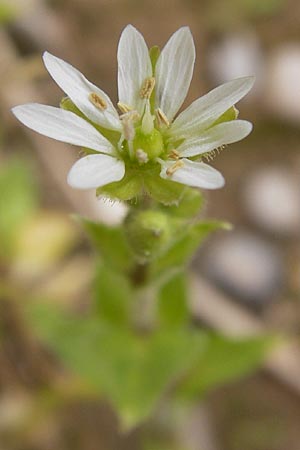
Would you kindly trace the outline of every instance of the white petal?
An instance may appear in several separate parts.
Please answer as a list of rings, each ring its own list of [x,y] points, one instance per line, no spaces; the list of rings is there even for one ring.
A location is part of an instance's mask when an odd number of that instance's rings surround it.
[[[179,137],[183,137],[192,135],[196,135],[201,131],[209,127],[215,121],[226,111],[248,93],[254,82],[254,77],[243,77],[224,84],[216,88],[194,102],[176,118],[170,129],[170,135],[175,139]]]
[[[143,37],[132,25],[128,25],[124,30],[121,35],[118,47],[118,81],[119,101],[127,105],[132,107],[142,114],[144,108],[145,102],[146,101],[140,98],[140,90],[146,78],[152,77],[152,67],[147,46]]]
[[[83,74],[71,65],[45,51],[43,57],[46,68],[54,80],[86,117],[95,123],[112,130],[121,130],[121,124],[118,117],[118,114],[108,96],[100,89],[85,78]],[[101,97],[106,102],[107,106],[106,110],[101,111],[90,102],[89,97],[90,93],[95,93]]]
[[[225,182],[223,177],[221,173],[212,167],[204,163],[200,162],[194,162],[187,159],[180,160],[184,163],[183,167],[177,169],[171,176],[167,175],[166,170],[174,165],[174,161],[166,161],[162,163],[162,169],[160,175],[162,178],[167,179],[181,183],[189,186],[208,189],[214,189],[218,188],[223,187]]]
[[[223,145],[234,143],[246,137],[252,131],[252,125],[250,122],[241,120],[234,120],[232,121],[218,124],[201,133],[199,136],[194,139],[187,139],[176,149],[180,154],[180,156],[189,157],[199,155],[215,149]]]
[[[31,129],[41,134],[57,140],[75,145],[86,147],[101,152],[111,154],[114,152],[114,148],[110,142],[105,138],[89,123],[75,114],[71,112],[50,106],[38,104],[27,104],[18,106],[12,109],[13,114],[25,125]]]
[[[195,57],[195,49],[193,39],[190,31],[188,27],[183,27],[173,34],[162,51],[157,61],[155,74],[156,82],[156,106],[161,109],[170,121],[171,121],[181,106],[187,94],[190,84],[193,72]]]
[[[72,167],[68,175],[68,184],[73,187],[79,189],[87,189],[100,187],[112,182],[121,180],[124,176],[125,172],[125,167],[124,162],[113,157],[105,155],[89,155],[78,160]]]

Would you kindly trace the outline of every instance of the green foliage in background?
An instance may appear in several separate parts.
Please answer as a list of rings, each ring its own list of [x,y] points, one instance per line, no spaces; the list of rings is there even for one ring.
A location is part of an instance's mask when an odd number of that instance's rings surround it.
[[[204,201],[198,191],[186,189],[179,207],[152,204],[151,214],[141,205],[137,204],[121,226],[113,227],[76,217],[77,221],[89,236],[95,250],[95,268],[92,301],[88,312],[80,313],[59,306],[55,298],[53,302],[25,300],[22,304],[28,325],[33,332],[54,351],[66,368],[86,386],[87,391],[95,397],[102,397],[110,402],[119,416],[122,429],[129,429],[153,416],[163,402],[168,401],[173,408],[191,407],[211,389],[252,372],[261,362],[271,340],[265,337],[240,340],[233,339],[201,329],[193,323],[189,306],[188,280],[186,269],[196,249],[209,234],[219,229],[228,229],[229,225],[223,222],[198,220],[197,213]],[[13,161],[0,169],[0,231],[2,256],[9,263],[5,253],[14,255],[16,243],[38,208],[38,200],[31,172],[25,163]],[[163,442],[157,442],[157,448],[163,448]],[[150,236],[145,245],[144,236]]]
[[[38,202],[37,190],[32,175],[31,170],[25,161],[13,160],[8,164],[1,167],[0,172],[0,239],[1,243],[0,250],[0,257],[5,259],[10,258],[14,250],[15,240],[17,234],[24,223],[36,210]]]
[[[13,5],[13,1],[5,0],[0,0],[0,24],[4,24],[11,21],[16,17],[17,13],[17,9],[15,5]]]
[[[193,325],[188,302],[188,284],[186,268],[199,244],[212,232],[220,228],[228,229],[229,225],[222,222],[195,220],[195,208],[188,202],[177,209],[154,205],[153,214],[144,214],[144,209],[137,206],[128,219],[118,227],[111,227],[85,219],[77,218],[90,237],[96,252],[96,263],[93,300],[89,314],[82,317],[45,305],[37,305],[29,310],[29,321],[36,331],[57,353],[67,367],[82,377],[96,395],[100,395],[109,400],[119,414],[121,424],[124,429],[132,428],[153,415],[162,401],[167,398],[174,405],[192,405],[208,391],[219,385],[251,372],[259,365],[269,344],[269,339],[261,338],[234,340],[199,329]],[[141,261],[140,257],[144,239],[151,230],[157,240],[152,250],[147,239],[147,256]],[[160,231],[165,229],[165,219],[169,222],[172,235],[162,242]],[[199,195],[189,195],[191,199],[199,206]],[[140,242],[132,245],[132,232]],[[157,242],[161,242],[161,250],[157,246]],[[129,232],[126,226],[130,223]]]

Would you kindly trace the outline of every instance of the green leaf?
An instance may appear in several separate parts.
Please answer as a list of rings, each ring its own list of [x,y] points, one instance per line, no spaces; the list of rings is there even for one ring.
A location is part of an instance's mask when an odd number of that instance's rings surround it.
[[[97,313],[101,319],[116,326],[125,326],[130,324],[130,316],[132,305],[134,298],[134,292],[133,292],[127,277],[119,273],[114,272],[108,265],[102,263],[98,265],[96,272],[94,300],[95,298],[95,308]]]
[[[84,218],[79,217],[80,222],[91,239],[97,251],[101,254],[103,261],[117,271],[129,273],[133,265],[132,255],[128,246],[122,230],[120,227],[110,227],[102,223],[96,223]]]
[[[210,222],[202,222],[190,225],[186,227],[183,233],[179,234],[178,238],[168,250],[151,265],[150,272],[150,277],[154,277],[161,276],[171,269],[177,268],[178,269],[183,267],[187,264],[202,241],[212,232],[218,229],[227,229],[230,227],[227,223],[216,221],[212,221]]]
[[[158,317],[161,328],[170,327],[176,327],[181,326],[187,323],[189,316],[187,288],[187,281],[185,276],[182,272],[174,276],[163,285],[160,289],[158,297]]]
[[[106,397],[112,404],[120,416],[123,427],[128,429],[145,419],[153,412],[162,396],[176,381],[190,371],[203,352],[206,341],[205,336],[187,329],[177,329],[145,335],[135,334],[121,327],[109,326],[101,321],[89,318],[68,317],[61,312],[46,304],[29,307],[27,314],[30,325],[58,354],[64,363],[85,381],[92,388]]]
[[[16,7],[11,5],[7,2],[3,2],[4,1],[0,2],[0,23],[6,23],[11,21],[17,16],[18,12]]]
[[[14,244],[14,240],[18,231],[37,208],[37,192],[33,181],[33,177],[28,165],[23,161],[12,161],[6,165],[2,166],[0,172],[0,229],[1,247],[0,252],[1,256],[5,257],[13,251]]]
[[[180,399],[194,401],[197,397],[202,395],[211,389],[249,374],[259,367],[267,351],[273,342],[273,339],[268,336],[242,339],[235,339],[217,335],[211,335],[208,340],[208,344],[205,351],[201,354],[198,362],[192,371],[179,388],[177,394]]]

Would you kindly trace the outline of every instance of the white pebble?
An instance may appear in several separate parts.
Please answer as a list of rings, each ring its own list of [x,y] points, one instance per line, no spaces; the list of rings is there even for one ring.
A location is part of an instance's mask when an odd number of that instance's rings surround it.
[[[300,234],[300,184],[292,172],[287,169],[276,167],[270,168],[262,168],[249,177],[245,184],[243,195],[243,204],[251,219],[258,225],[266,230],[275,234],[290,236]]]

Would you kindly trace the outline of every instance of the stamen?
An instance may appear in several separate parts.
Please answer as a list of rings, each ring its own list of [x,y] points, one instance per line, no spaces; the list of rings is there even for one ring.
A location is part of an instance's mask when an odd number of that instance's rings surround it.
[[[137,149],[136,152],[136,157],[138,161],[140,164],[144,164],[148,162],[149,160],[147,153],[141,149]]]
[[[140,90],[140,97],[143,99],[150,99],[152,93],[155,85],[155,78],[153,77],[148,77],[150,78],[146,78]]]
[[[128,113],[129,112],[133,110],[134,109],[130,106],[124,103],[120,102],[119,101],[117,105],[122,114]]]
[[[120,118],[121,121],[127,120],[131,120],[134,123],[138,121],[141,117],[139,113],[135,110],[129,110],[129,111],[121,115]]]
[[[173,151],[172,149],[168,156],[168,158],[176,160],[178,160],[180,156],[179,152],[177,150],[173,149]]]
[[[184,162],[181,160],[177,160],[173,165],[169,167],[166,171],[167,176],[172,176],[176,171],[184,166]]]
[[[153,125],[154,120],[154,116],[151,115],[150,106],[150,104],[149,99],[146,103],[144,115],[142,121],[142,130],[144,134],[150,134],[152,131],[154,127],[154,123]]]
[[[98,109],[102,111],[104,111],[106,108],[107,110],[107,102],[100,96],[96,93],[90,93],[89,95],[89,99],[94,106]]]
[[[123,126],[123,132],[124,136],[127,141],[133,141],[133,140],[135,136],[135,130],[132,122],[130,121],[124,121],[122,122]]]
[[[124,138],[128,141],[133,141],[135,134],[134,122],[140,118],[140,116],[137,111],[133,110],[120,116],[121,121],[123,126],[123,130]]]
[[[157,121],[159,127],[165,126],[169,127],[170,125],[170,123],[168,119],[164,113],[159,107],[155,112]]]

